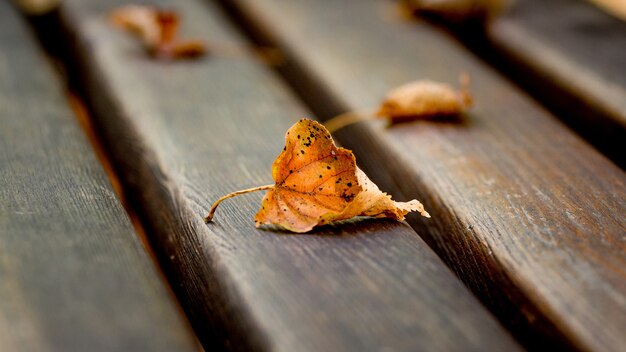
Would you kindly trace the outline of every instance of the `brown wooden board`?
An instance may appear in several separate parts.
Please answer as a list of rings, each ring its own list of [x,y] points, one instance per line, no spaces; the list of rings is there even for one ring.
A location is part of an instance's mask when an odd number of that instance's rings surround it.
[[[375,0],[366,1],[236,0],[229,8],[232,15],[247,22],[248,32],[260,41],[275,42],[293,60],[280,71],[299,89],[300,94],[325,118],[345,111],[375,108],[388,90],[408,81],[427,78],[455,84],[460,71],[471,74],[476,106],[459,122],[418,122],[387,127],[381,122],[369,121],[348,127],[336,134],[344,144],[356,151],[363,167],[379,184],[405,197],[419,194],[424,199],[433,219],[411,216],[408,221],[501,319],[530,347],[546,348],[551,345],[588,350],[621,350],[626,343],[626,255],[626,208],[625,175],[621,170],[575,135],[539,105],[493,70],[468,53],[447,34],[423,22],[409,23],[402,19],[394,2]]]
[[[518,350],[517,344],[406,223],[373,219],[322,228],[311,234],[299,235],[255,229],[253,218],[260,205],[261,193],[230,199],[219,208],[214,223],[206,225],[202,219],[213,201],[227,192],[271,182],[271,164],[284,145],[284,134],[289,126],[308,113],[273,73],[254,57],[209,57],[195,61],[163,62],[150,59],[136,40],[106,24],[106,16],[116,3],[66,0],[62,15],[68,41],[74,45],[79,71],[96,116],[129,191],[140,206],[157,253],[178,296],[206,350],[348,351],[377,350]],[[186,37],[198,37],[225,45],[245,45],[241,37],[234,32],[218,9],[200,1],[163,1],[162,5],[178,9],[184,18],[183,31]]]
[[[486,54],[546,105],[555,110],[562,119],[618,163],[622,168],[626,167],[626,155],[624,145],[626,138],[626,23],[586,1],[555,0],[551,1],[533,0],[520,0],[513,2],[509,10],[488,27],[485,36],[476,33],[464,37],[473,45],[482,46]]]
[[[61,85],[36,45],[36,40],[15,10],[3,0],[0,4],[0,351],[197,351],[197,345],[174,302],[118,200],[103,170],[69,107]]]

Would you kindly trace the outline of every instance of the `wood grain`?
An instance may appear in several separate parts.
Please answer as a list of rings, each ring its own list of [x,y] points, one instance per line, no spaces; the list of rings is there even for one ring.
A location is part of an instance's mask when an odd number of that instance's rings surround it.
[[[36,40],[11,6],[3,0],[0,7],[0,134],[0,351],[197,351],[196,344],[151,260],[136,235],[105,174],[67,104],[62,87],[36,45]]]
[[[271,182],[271,163],[284,146],[284,132],[299,118],[310,115],[279,80],[254,57],[209,57],[195,61],[163,62],[150,59],[136,40],[110,27],[104,20],[115,4],[74,0],[66,2],[62,17],[70,43],[74,43],[78,72],[102,130],[134,201],[142,207],[144,221],[151,228],[152,241],[179,298],[206,350],[347,351],[376,350],[516,350],[520,348],[407,224],[403,222],[366,220],[321,228],[312,234],[298,235],[255,229],[253,220],[263,194],[258,193],[228,200],[217,211],[214,224],[202,222],[213,200],[231,191]],[[176,1],[175,6],[182,14],[184,35],[230,45],[245,45],[216,8],[202,2]],[[164,6],[173,6],[174,1],[163,1]]]
[[[456,84],[460,71],[471,74],[476,107],[458,122],[416,122],[389,127],[370,121],[348,127],[336,134],[344,144],[357,152],[362,167],[380,184],[406,197],[420,194],[433,218],[428,221],[412,215],[409,222],[501,319],[530,347],[617,351],[625,346],[626,310],[626,235],[626,198],[624,173],[564,126],[553,116],[501,76],[468,53],[447,34],[425,23],[408,23],[401,19],[393,2],[376,0],[355,2],[256,0],[236,0],[230,10],[235,17],[247,21],[248,32],[260,41],[277,43],[292,61],[280,71],[299,89],[300,94],[324,118],[346,111],[375,108],[389,89],[411,80],[426,78]]]
[[[474,44],[482,43],[487,55],[496,60],[502,68],[559,115],[562,119],[622,167],[626,169],[626,155],[623,151],[626,138],[626,63],[626,23],[610,15],[587,1],[556,0],[547,2],[539,0],[521,0],[515,2],[509,11],[489,27],[485,36],[478,36],[473,40]]]

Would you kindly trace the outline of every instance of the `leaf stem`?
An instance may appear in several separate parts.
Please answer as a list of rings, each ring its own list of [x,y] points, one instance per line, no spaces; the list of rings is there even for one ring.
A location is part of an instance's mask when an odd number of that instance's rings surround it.
[[[471,81],[471,78],[469,74],[465,72],[460,74],[459,79],[460,88],[459,93],[459,98],[462,105],[466,108],[470,107],[473,103],[473,98],[471,94],[469,89]]]
[[[257,191],[273,189],[276,185],[272,184],[271,185],[267,185],[251,188],[241,190],[230,193],[223,196],[216,201],[212,206],[208,214],[204,219],[206,224],[212,221],[215,211],[219,204],[223,201],[230,198],[240,195]]]
[[[342,128],[348,125],[358,122],[362,121],[375,119],[377,117],[373,111],[350,111],[338,115],[324,122],[324,125],[331,134]]]

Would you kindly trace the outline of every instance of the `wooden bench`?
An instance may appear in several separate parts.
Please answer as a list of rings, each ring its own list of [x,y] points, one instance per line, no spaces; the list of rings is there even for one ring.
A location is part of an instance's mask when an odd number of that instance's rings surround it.
[[[544,104],[554,110],[562,119],[596,146],[623,168],[626,167],[626,155],[623,151],[626,137],[626,71],[623,66],[626,59],[626,23],[592,4],[591,0],[585,1],[556,0],[547,2],[539,0],[521,0],[513,2],[510,8],[486,28],[485,33],[465,32],[464,40],[471,46],[482,52],[510,76],[529,90]]]
[[[626,343],[622,332],[626,327],[625,224],[625,173],[566,127],[538,103],[431,23],[402,21],[394,2],[382,0],[351,2],[288,0],[238,0],[219,2],[207,0],[163,0],[158,3],[182,13],[184,35],[242,48],[245,55],[172,62],[153,60],[137,40],[111,27],[106,16],[125,1],[67,0],[41,32],[57,33],[43,40],[58,52],[70,79],[76,82],[130,201],[129,207],[138,212],[159,264],[205,350],[355,351],[370,350],[443,350],[509,351],[525,349],[620,350]],[[252,194],[223,203],[213,224],[202,220],[213,200],[230,191],[270,183],[271,163],[283,146],[285,130],[302,116],[326,120],[342,112],[374,108],[390,88],[422,77],[455,84],[460,72],[470,72],[476,105],[461,122],[417,122],[388,127],[374,121],[361,122],[338,131],[334,137],[357,154],[358,165],[384,190],[400,200],[423,199],[432,219],[409,216],[408,223],[369,219],[322,227],[302,236],[256,229],[253,220],[263,194]],[[192,345],[175,310],[169,319],[156,320],[149,313],[115,342],[131,337],[146,344],[143,349],[158,341],[164,350],[182,350]],[[249,42],[278,47],[285,62],[272,68],[254,55]],[[175,306],[164,295],[159,304],[143,301],[133,309]],[[139,241],[127,222],[118,221],[128,242]],[[85,280],[84,287],[110,289],[109,284]],[[155,273],[144,251],[137,251],[144,260],[145,272]],[[143,286],[116,285],[139,296]],[[121,206],[109,196],[108,203],[125,219]],[[108,311],[110,319],[124,319],[119,311]],[[93,184],[90,173],[75,183]],[[103,343],[87,334],[83,343]],[[111,262],[121,254],[101,254]],[[134,350],[121,341],[118,350]],[[33,128],[33,122],[23,121],[22,128]],[[109,329],[120,328],[120,323],[112,320]],[[89,314],[80,310],[82,320],[89,321]],[[166,342],[145,335],[148,330]],[[64,220],[75,226],[75,215]],[[157,331],[168,325],[169,335]],[[10,321],[0,316],[0,327]],[[58,159],[71,152],[60,150]],[[49,92],[60,96],[58,86]],[[75,280],[67,285],[77,291]],[[23,325],[34,330],[31,320]],[[71,248],[64,255],[76,255]]]
[[[491,27],[488,36],[493,43],[494,50],[509,57],[510,65],[528,78],[519,80],[537,93],[544,103],[560,112],[573,127],[619,164],[622,168],[626,167],[626,157],[623,151],[626,137],[626,71],[623,64],[626,59],[626,23],[587,2],[552,1],[547,7],[543,2],[531,0],[517,2],[509,13]],[[539,83],[531,84],[534,76]]]
[[[0,350],[5,351],[148,351],[197,351],[195,342],[148,254],[128,219],[90,145],[68,105],[61,85],[20,16],[9,3],[2,1],[0,7],[0,156]]]
[[[325,119],[337,114],[376,106],[388,89],[414,79],[432,79],[455,84],[460,72],[468,72],[473,78],[472,89],[476,102],[465,123],[418,123],[386,128],[381,124],[363,124],[349,127],[337,134],[341,141],[356,152],[365,171],[394,194],[418,195],[439,215],[427,220],[410,216],[409,222],[519,338],[531,346],[553,344],[585,349],[618,350],[625,344],[626,309],[624,305],[625,227],[626,198],[624,172],[587,145],[525,94],[465,50],[444,32],[424,22],[406,22],[398,14],[397,4],[388,1],[372,0],[334,4],[322,1],[236,0],[229,3],[235,16],[247,20],[249,33],[256,33],[259,40],[277,44],[294,62],[283,70],[283,75],[300,89],[301,95],[312,107],[320,107],[318,116]]]
[[[446,350],[502,350],[517,349],[515,342],[471,295],[407,224],[390,221],[368,221],[318,230],[317,235],[287,236],[255,229],[252,221],[262,195],[258,194],[223,205],[214,224],[206,225],[202,219],[211,201],[232,190],[270,182],[270,164],[283,147],[285,130],[301,117],[312,115],[274,74],[254,56],[231,59],[211,58],[191,62],[163,63],[150,59],[133,39],[110,28],[105,15],[112,9],[96,1],[73,1],[64,8],[63,20],[81,64],[80,73],[98,122],[153,235],[153,244],[170,279],[181,284],[173,286],[197,333],[207,350],[221,345],[232,349],[302,351],[384,349],[409,350],[420,346]],[[177,8],[184,16],[186,31],[221,43],[246,44],[215,6],[193,1],[163,2]]]

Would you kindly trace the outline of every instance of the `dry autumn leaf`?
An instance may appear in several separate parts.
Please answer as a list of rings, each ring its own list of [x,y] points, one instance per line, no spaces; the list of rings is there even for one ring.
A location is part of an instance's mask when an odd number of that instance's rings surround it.
[[[463,73],[460,77],[461,88],[457,90],[447,84],[426,80],[415,81],[401,86],[390,91],[375,112],[348,112],[337,116],[325,122],[326,128],[332,132],[356,122],[377,118],[389,120],[390,124],[417,120],[441,118],[458,116],[472,106],[473,101],[469,91],[469,75]]]
[[[390,119],[392,123],[401,122],[409,120],[454,116],[458,115],[466,111],[473,103],[467,88],[469,81],[469,76],[463,75],[461,79],[462,85],[461,89],[457,91],[452,87],[446,84],[427,80],[416,81],[401,86],[389,92],[387,96],[380,106],[376,114],[380,118]]]
[[[206,53],[206,46],[202,41],[196,40],[181,40],[177,38],[180,21],[178,14],[174,11],[164,10],[155,7],[142,5],[126,5],[114,11],[110,17],[112,23],[118,27],[138,35],[150,53],[157,57],[169,59],[182,58],[188,58],[200,56]]]
[[[382,192],[356,165],[355,157],[350,150],[336,147],[329,132],[319,123],[306,119],[302,119],[289,129],[286,136],[286,146],[274,162],[272,168],[272,174],[275,184],[232,193],[221,198],[213,206],[205,221],[210,222],[217,206],[221,201],[236,195],[258,190],[269,190],[262,202],[262,206],[255,218],[256,227],[268,224],[278,225],[288,230],[299,233],[308,232],[316,226],[360,216],[366,216],[402,220],[410,211],[419,211],[424,217],[430,217],[420,202],[416,200],[405,202],[394,202],[388,194]]]

